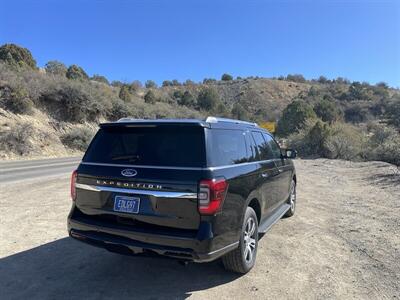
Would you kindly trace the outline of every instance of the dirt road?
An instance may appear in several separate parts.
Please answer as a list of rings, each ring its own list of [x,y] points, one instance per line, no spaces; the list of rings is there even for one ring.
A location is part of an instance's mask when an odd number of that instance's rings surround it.
[[[244,299],[248,297],[259,299],[400,299],[400,175],[394,167],[381,162],[355,163],[319,159],[295,161],[298,172],[298,205],[295,217],[279,221],[260,241],[256,267],[247,275],[239,276],[225,272],[218,262],[207,264],[191,264],[185,267],[172,260],[120,256],[73,241],[66,235],[66,216],[70,208],[68,176],[63,176],[13,183],[0,183],[0,299],[100,299],[104,298],[127,299],[177,299],[190,297],[194,299]]]

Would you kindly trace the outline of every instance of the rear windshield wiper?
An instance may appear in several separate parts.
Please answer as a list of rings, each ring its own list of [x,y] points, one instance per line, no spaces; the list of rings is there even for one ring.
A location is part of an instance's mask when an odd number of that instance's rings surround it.
[[[115,160],[128,160],[129,162],[133,162],[139,160],[140,156],[138,155],[122,155],[118,156],[115,156],[110,159]]]

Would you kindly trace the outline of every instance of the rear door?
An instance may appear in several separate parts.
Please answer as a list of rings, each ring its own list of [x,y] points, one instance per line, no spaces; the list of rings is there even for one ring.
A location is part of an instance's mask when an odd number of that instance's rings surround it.
[[[289,194],[289,190],[291,179],[291,167],[285,164],[285,161],[282,156],[280,147],[279,146],[272,136],[266,133],[263,133],[264,137],[270,148],[272,152],[274,162],[276,166],[277,170],[277,174],[276,178],[277,182],[277,200],[278,204],[285,202],[288,198]]]
[[[142,229],[148,226],[157,226],[184,229],[197,229],[200,221],[197,204],[197,192],[199,180],[204,177],[206,162],[204,134],[204,128],[199,125],[187,125],[183,126],[164,124],[157,125],[131,124],[123,124],[116,126],[106,126],[100,129],[87,151],[78,170],[76,207],[84,214],[94,216],[114,222],[129,224],[139,224]]]
[[[262,195],[263,204],[262,211],[264,216],[266,216],[273,212],[277,204],[278,190],[278,184],[276,180],[277,170],[273,158],[271,151],[262,134],[262,132],[258,131],[252,131],[252,137],[255,143],[258,156],[259,163],[261,167],[259,175],[259,179],[262,183],[260,194]]]

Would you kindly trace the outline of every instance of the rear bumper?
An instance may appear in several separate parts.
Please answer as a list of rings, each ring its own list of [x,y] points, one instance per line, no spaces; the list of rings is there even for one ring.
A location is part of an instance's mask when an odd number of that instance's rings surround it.
[[[174,235],[157,234],[146,232],[140,232],[132,230],[125,230],[103,226],[100,224],[90,224],[81,220],[75,220],[69,216],[68,221],[68,232],[71,237],[85,243],[123,254],[138,255],[151,255],[156,254],[186,260],[197,262],[208,262],[216,259],[234,249],[238,246],[238,242],[221,244],[220,242],[216,245],[210,224],[205,222],[201,224],[198,233],[195,237],[180,236]],[[217,238],[220,241],[221,237]]]

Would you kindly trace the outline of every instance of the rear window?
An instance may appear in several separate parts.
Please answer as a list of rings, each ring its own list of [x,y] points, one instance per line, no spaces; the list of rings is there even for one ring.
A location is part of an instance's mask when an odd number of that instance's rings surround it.
[[[116,127],[105,127],[99,130],[84,156],[83,161],[88,162],[118,164],[146,165],[153,166],[203,167],[206,165],[204,135],[204,131],[203,127],[179,126],[134,127]]]
[[[208,141],[209,165],[213,167],[218,166],[232,165],[249,161],[250,154],[247,153],[246,147],[245,134],[243,130],[239,130],[213,129],[208,131]]]

